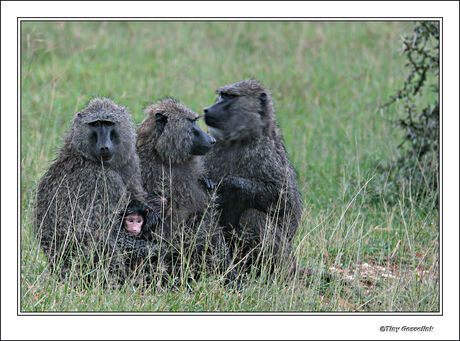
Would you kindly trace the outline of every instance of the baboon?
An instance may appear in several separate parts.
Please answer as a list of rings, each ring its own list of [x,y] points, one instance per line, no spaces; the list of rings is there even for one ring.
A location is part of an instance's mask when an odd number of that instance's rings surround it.
[[[240,263],[242,271],[248,272],[253,264],[259,268],[261,263],[257,260],[267,259],[273,263],[288,261],[289,267],[296,267],[291,256],[292,242],[301,218],[302,200],[296,181],[296,172],[289,160],[276,122],[271,94],[258,81],[250,79],[223,86],[217,90],[218,98],[216,103],[204,109],[205,120],[211,134],[217,139],[216,145],[205,157],[205,162],[210,178],[217,185],[221,211],[220,221],[224,228],[224,233],[236,263]]]
[[[142,226],[143,228],[145,217],[144,219],[145,213],[143,215],[142,211],[134,211],[125,216],[123,220],[124,226],[126,228],[127,232],[134,236],[135,236],[139,235],[142,231]]]
[[[124,258],[134,253],[139,257],[151,257],[159,251],[156,243],[143,241],[122,233],[119,217],[120,213],[125,211],[130,202],[140,206],[144,205],[145,195],[141,185],[139,162],[135,146],[136,136],[131,116],[124,107],[116,104],[109,99],[94,98],[83,110],[75,114],[71,127],[57,156],[40,181],[37,191],[34,229],[53,272],[58,272],[63,279],[91,280],[98,274],[105,284],[119,285],[128,274]],[[151,211],[146,218],[146,224],[149,228],[159,222],[160,216]]]
[[[129,206],[121,219],[122,223],[121,224],[130,235],[139,237],[143,237],[147,239],[152,239],[149,234],[147,228],[146,230],[145,223],[146,219],[149,209],[144,207],[133,206]]]
[[[169,218],[165,219],[157,233],[169,248],[167,263],[169,267],[169,272],[175,275],[183,275],[177,273],[175,269],[183,267],[183,263],[178,262],[187,254],[194,258],[189,262],[199,266],[204,252],[206,262],[211,261],[213,266],[228,273],[227,279],[232,280],[229,254],[221,231],[214,216],[209,194],[205,188],[204,181],[205,170],[202,161],[202,155],[206,154],[215,143],[215,139],[207,134],[199,128],[196,122],[200,116],[172,98],[167,98],[149,106],[144,112],[148,115],[138,126],[137,147],[140,160],[143,186],[148,194],[164,197],[168,200],[171,211]]]
[[[156,214],[160,214],[165,211],[164,216],[166,219],[169,215],[168,202],[166,198],[151,196],[147,197],[147,201],[149,208],[143,206],[139,206],[129,205],[126,211],[120,213],[120,217],[121,223],[120,223],[130,235],[134,236],[148,240],[154,240],[153,233],[156,232],[147,228],[145,223],[147,219],[148,215],[152,209],[156,211]]]
[[[166,198],[154,196],[147,196],[147,206],[137,206],[136,202],[131,202],[127,209],[119,214],[119,221],[118,226],[122,226],[122,230],[119,239],[122,240],[135,237],[136,241],[157,241],[155,225],[151,224],[146,224],[146,222],[152,219],[152,210],[156,216],[162,214],[165,219],[169,216],[168,202]],[[154,274],[157,274],[157,284],[160,279],[169,280],[165,275],[165,269],[161,267],[161,261],[167,248],[162,248],[158,247],[156,252],[149,254],[145,252],[141,252],[134,250],[125,257],[123,257],[126,268],[131,270],[132,277],[136,278],[137,282],[148,284],[154,279]]]

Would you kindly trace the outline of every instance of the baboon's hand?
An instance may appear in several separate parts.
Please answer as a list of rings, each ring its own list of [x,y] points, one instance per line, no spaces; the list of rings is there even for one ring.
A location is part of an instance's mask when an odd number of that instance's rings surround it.
[[[210,178],[203,176],[199,178],[199,181],[204,185],[207,190],[212,191],[215,189],[215,185],[213,181]]]
[[[165,210],[169,208],[168,200],[164,197],[154,194],[152,194],[147,196],[147,201],[148,205],[153,206],[153,208],[165,209]]]
[[[231,175],[227,175],[222,181],[218,191],[226,196],[232,193],[237,197],[241,195],[245,195],[247,193],[251,193],[252,183],[251,181],[245,178],[237,176]]]
[[[168,199],[164,197],[157,195],[154,194],[152,195],[147,196],[147,202],[150,207],[149,208],[151,209],[160,216],[160,221],[156,223],[153,219],[152,223],[153,227],[163,222],[163,220],[169,217],[171,213],[171,208]]]
[[[145,227],[147,231],[154,231],[156,230],[156,226],[164,222],[163,221],[163,220],[160,213],[156,209],[150,208],[147,213]]]
[[[256,182],[246,178],[232,175],[227,175],[222,181],[218,191],[222,201],[225,202],[231,202],[233,203],[238,202],[257,209],[266,212],[267,208],[272,204],[274,200],[276,201],[279,195],[277,188],[271,182]]]
[[[221,181],[217,188],[217,196],[215,202],[218,206],[223,207],[232,207],[232,210],[237,210],[237,207],[246,207],[250,206],[251,198],[251,193],[248,189],[247,182],[245,182],[246,179],[232,175],[228,175]]]

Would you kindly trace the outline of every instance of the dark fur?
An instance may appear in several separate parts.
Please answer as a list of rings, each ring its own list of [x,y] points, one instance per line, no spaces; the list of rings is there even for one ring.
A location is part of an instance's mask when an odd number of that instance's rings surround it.
[[[276,121],[271,95],[260,83],[254,80],[247,80],[224,86],[217,90],[220,99],[212,106],[205,108],[205,119],[211,133],[217,140],[215,147],[205,157],[205,163],[210,177],[218,188],[222,208],[221,223],[225,228],[225,235],[230,247],[236,254],[236,260],[246,264],[245,270],[249,270],[250,265],[254,264],[263,243],[268,247],[264,251],[270,261],[286,261],[286,257],[291,255],[291,244],[301,218],[302,208],[302,200],[296,181],[296,173],[288,158]],[[292,258],[289,264],[294,265]]]
[[[126,257],[130,257],[133,250],[139,256],[145,257],[157,253],[157,248],[155,244],[137,240],[122,233],[123,229],[120,225],[119,216],[127,207],[130,201],[144,203],[144,194],[140,181],[139,159],[136,153],[134,125],[130,115],[125,108],[114,103],[110,99],[95,99],[90,102],[88,106],[73,117],[72,126],[58,155],[39,183],[37,193],[36,214],[34,226],[42,248],[46,255],[53,271],[58,271],[63,278],[71,276],[76,279],[93,278],[89,274],[97,274],[114,285],[120,284],[129,274],[126,264]],[[91,134],[90,123],[98,120],[112,122],[114,149],[113,159],[105,163],[91,152],[94,146]]]
[[[192,123],[200,116],[172,98],[168,98],[151,105],[146,110],[147,118],[139,125],[137,145],[141,166],[143,185],[147,193],[157,195],[167,199],[170,207],[170,216],[164,219],[165,223],[158,232],[164,242],[170,245],[169,260],[169,271],[173,273],[182,251],[199,259],[194,263],[200,266],[201,255],[205,251],[207,242],[211,250],[207,250],[214,266],[218,266],[224,270],[228,269],[230,258],[221,232],[217,226],[212,209],[209,205],[210,198],[203,183],[204,169],[201,156],[194,155],[195,146],[193,131],[197,132],[197,126]],[[215,140],[200,129],[199,132],[213,144]]]

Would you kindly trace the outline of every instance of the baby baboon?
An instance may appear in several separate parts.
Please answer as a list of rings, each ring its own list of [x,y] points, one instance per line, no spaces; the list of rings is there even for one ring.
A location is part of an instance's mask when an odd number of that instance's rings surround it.
[[[147,202],[150,208],[142,206],[136,206],[133,204],[129,205],[125,212],[121,212],[120,217],[121,222],[120,223],[130,235],[149,240],[154,240],[154,231],[150,230],[145,224],[152,210],[154,211],[159,215],[164,212],[164,217],[167,218],[169,214],[168,203],[166,198],[151,196],[147,198]]]
[[[144,215],[140,212],[133,212],[128,215],[124,217],[123,222],[125,228],[126,228],[127,232],[134,236],[138,235],[142,232],[142,228],[144,224]]]
[[[167,202],[165,198],[157,197],[152,197],[147,200],[149,207],[139,206],[132,202],[125,211],[120,213],[118,226],[122,227],[120,234],[120,240],[134,238],[138,241],[157,241],[155,227],[152,225],[149,226],[145,223],[151,218],[152,212],[158,215],[162,212],[168,212],[165,209]],[[158,249],[158,253],[154,253],[152,257],[144,253],[142,256],[134,250],[124,258],[124,264],[132,273],[134,277],[148,283],[152,282],[156,270],[160,270],[158,274],[164,275],[164,270],[160,266],[160,262],[163,256],[162,250]],[[141,273],[140,279],[136,274]]]
[[[118,280],[123,280],[126,274],[123,257],[127,256],[128,251],[135,251],[138,256],[152,255],[158,251],[156,244],[135,239],[120,233],[119,214],[125,210],[131,201],[142,205],[145,199],[140,180],[139,160],[135,148],[136,135],[131,117],[125,108],[116,104],[110,100],[96,98],[91,101],[88,106],[73,117],[72,126],[58,155],[39,183],[37,191],[37,202],[34,228],[38,236],[42,248],[49,261],[52,270],[56,271],[64,277],[70,276],[87,279],[89,274],[98,274],[115,286]],[[145,225],[157,224],[159,220],[159,215],[151,214]]]
[[[133,236],[142,237],[148,239],[152,239],[149,234],[145,226],[146,217],[149,212],[149,209],[144,207],[132,206],[130,205],[124,214],[121,218],[122,222],[121,224],[125,229],[127,233]]]
[[[302,206],[301,196],[296,181],[296,173],[288,158],[276,121],[271,95],[257,80],[246,80],[221,87],[217,91],[219,97],[215,104],[204,109],[206,123],[209,127],[210,133],[218,140],[215,146],[205,157],[205,163],[210,177],[218,188],[222,210],[221,219],[227,241],[237,260],[246,265],[246,271],[260,255],[258,251],[263,250],[265,256],[276,256],[264,258],[274,261],[282,261],[290,256],[292,240],[295,234],[301,218]],[[290,266],[294,264],[290,259]]]
[[[184,253],[201,258],[203,252],[207,251],[214,266],[218,266],[222,270],[226,271],[231,263],[228,252],[221,230],[219,230],[210,205],[210,197],[203,183],[203,178],[205,174],[201,156],[207,153],[215,143],[215,139],[204,132],[197,125],[198,115],[174,99],[168,98],[149,106],[145,111],[148,116],[139,126],[138,130],[137,145],[141,166],[142,177],[144,188],[148,193],[167,198],[171,210],[170,217],[166,218],[158,234],[162,236],[162,241],[170,245],[169,259],[168,263],[172,264],[170,271],[175,272],[174,267],[178,260],[184,257]]]

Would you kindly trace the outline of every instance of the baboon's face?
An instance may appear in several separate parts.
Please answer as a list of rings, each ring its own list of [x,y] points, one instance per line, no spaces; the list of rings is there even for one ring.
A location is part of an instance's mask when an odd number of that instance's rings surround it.
[[[160,135],[157,144],[157,150],[165,156],[178,160],[186,160],[193,156],[197,156],[204,155],[212,148],[216,141],[214,138],[206,133],[198,127],[197,122],[198,116],[192,118],[175,115],[168,115],[165,113],[155,113],[156,128]]]
[[[213,137],[209,135],[199,128],[195,120],[191,124],[191,131],[193,135],[192,143],[191,148],[191,154],[197,156],[201,155],[205,155],[212,147],[216,141]]]
[[[116,168],[130,161],[135,153],[135,141],[136,137],[133,123],[128,112],[122,107],[107,99],[95,99],[90,102],[88,106],[74,116],[69,138],[72,148],[86,158],[99,164],[103,162],[107,167]]]
[[[130,215],[124,217],[124,225],[126,229],[129,233],[133,235],[137,235],[141,232],[143,223],[144,223],[144,219],[141,215],[137,214],[130,214]]]
[[[263,119],[261,116],[261,107],[260,100],[257,96],[224,92],[220,92],[215,104],[208,107],[204,108],[204,115],[206,124],[210,127],[210,133],[219,140],[233,141],[248,138],[255,136],[260,135],[263,127]]]
[[[89,146],[91,155],[97,160],[101,160],[105,163],[110,164],[113,159],[115,153],[116,153],[119,142],[119,136],[117,132],[117,124],[114,122],[106,120],[99,120],[95,121],[86,123],[88,128],[89,136]]]

